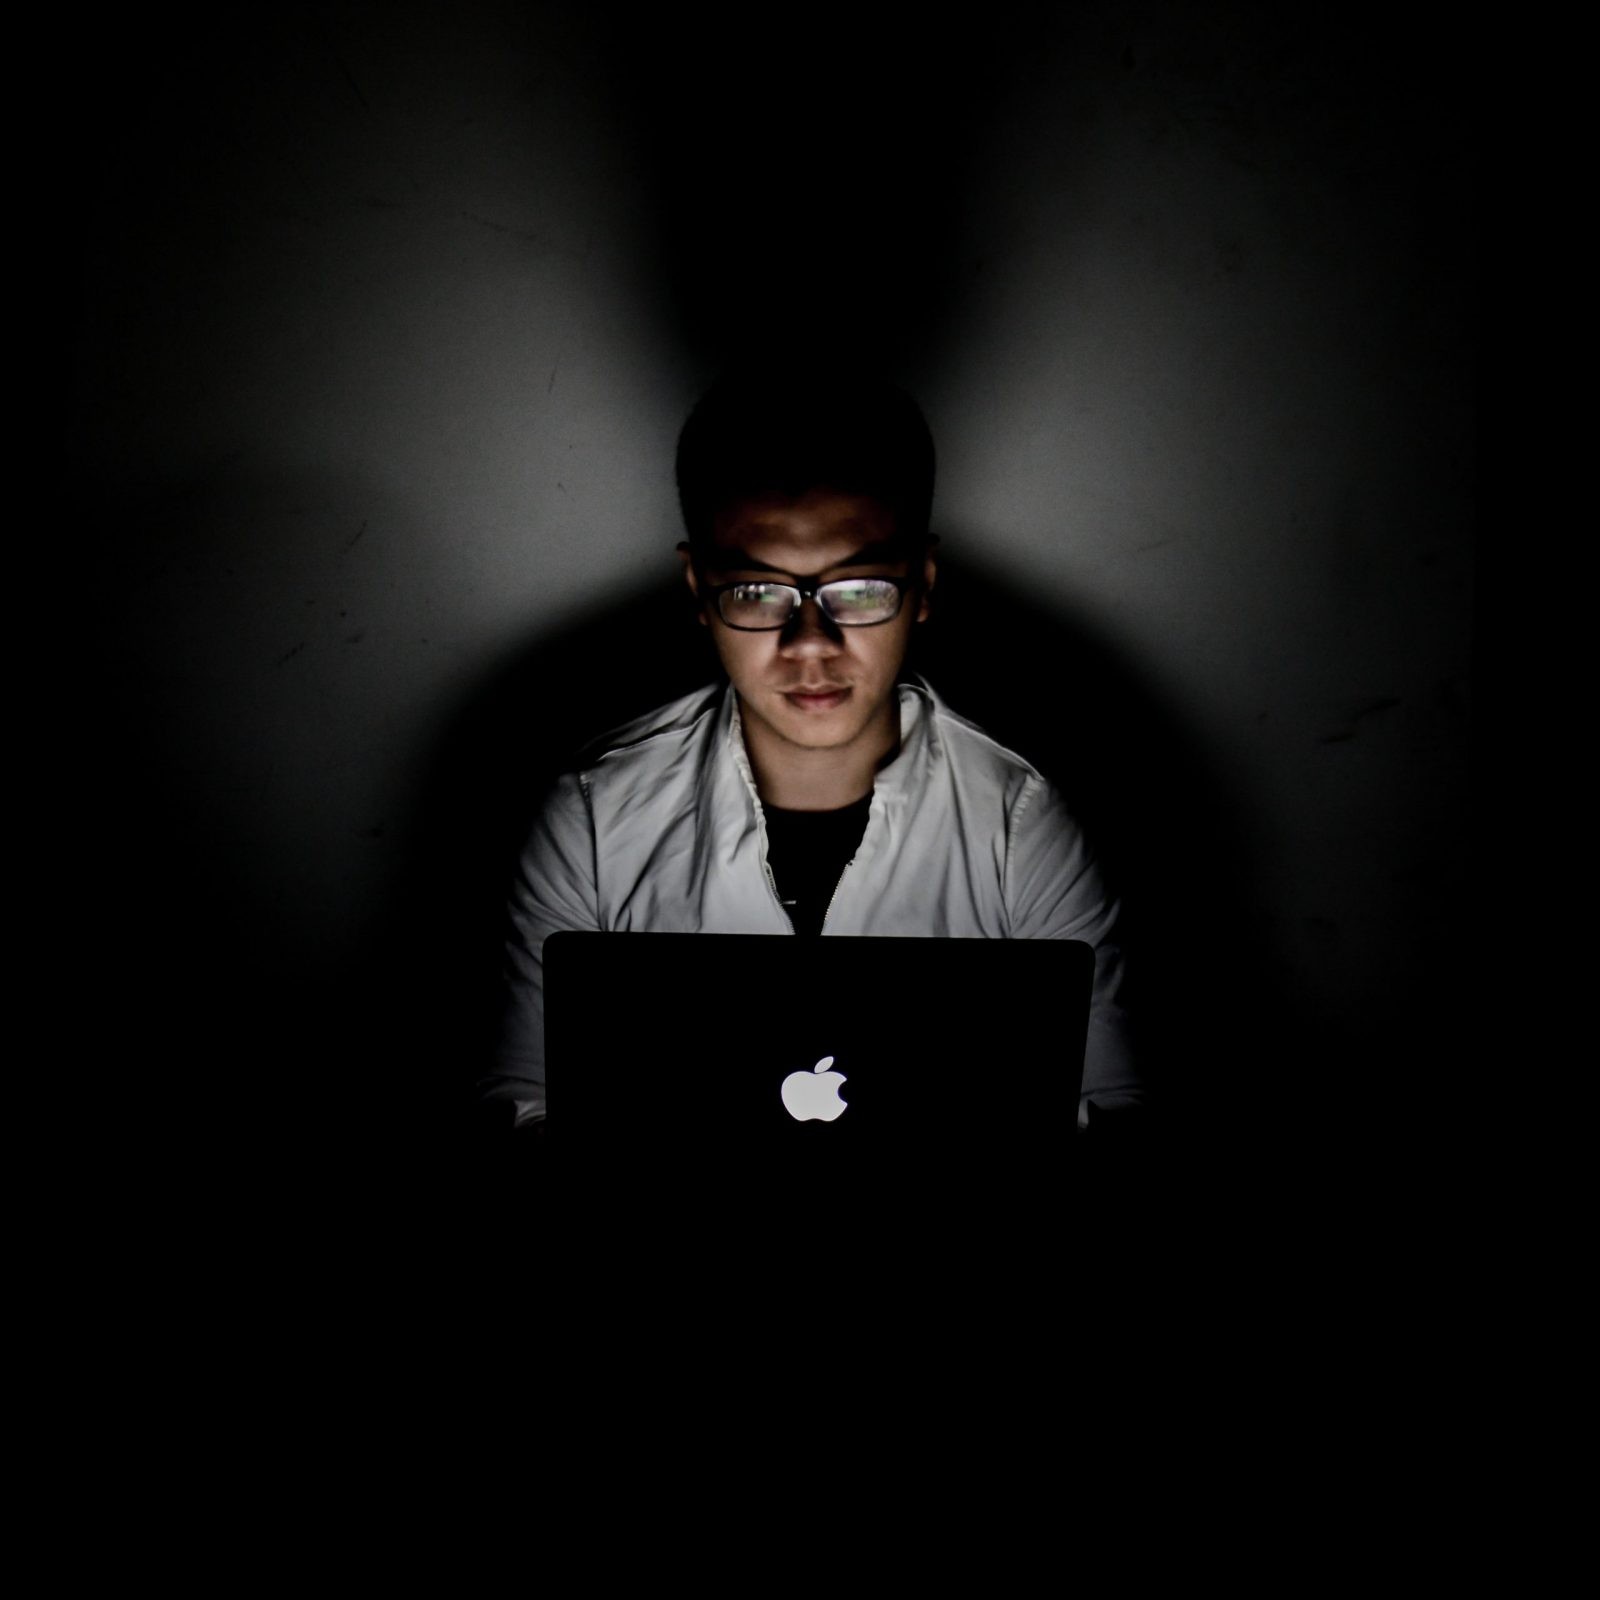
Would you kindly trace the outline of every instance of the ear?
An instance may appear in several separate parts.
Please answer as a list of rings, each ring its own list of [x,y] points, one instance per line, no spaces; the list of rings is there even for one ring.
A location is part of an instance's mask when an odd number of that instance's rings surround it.
[[[698,602],[700,597],[698,578],[694,568],[692,550],[687,542],[680,542],[676,548],[683,568],[685,579],[690,590]],[[698,619],[702,625],[709,626],[709,620],[704,605],[700,604],[697,611]]]
[[[929,618],[931,607],[931,595],[935,586],[937,564],[933,551],[938,541],[936,537],[930,536],[926,549],[924,559],[920,602],[915,621],[921,623]]]

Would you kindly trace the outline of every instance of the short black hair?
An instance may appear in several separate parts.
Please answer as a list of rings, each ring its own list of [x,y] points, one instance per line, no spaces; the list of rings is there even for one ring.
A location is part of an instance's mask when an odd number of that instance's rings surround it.
[[[918,549],[928,538],[935,468],[934,442],[919,406],[902,388],[874,374],[832,368],[822,372],[740,371],[721,378],[694,407],[680,435],[676,460],[677,487],[689,544],[698,554],[709,546],[717,513],[754,497],[794,499],[820,489],[869,497],[893,511],[897,538]]]

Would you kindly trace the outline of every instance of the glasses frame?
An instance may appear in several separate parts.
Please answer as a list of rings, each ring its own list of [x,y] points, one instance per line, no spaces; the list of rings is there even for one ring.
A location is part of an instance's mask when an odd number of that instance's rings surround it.
[[[754,632],[776,632],[788,627],[799,614],[806,599],[813,599],[827,622],[841,628],[860,628],[881,626],[896,620],[903,609],[906,594],[914,585],[915,579],[874,574],[864,578],[834,578],[825,582],[814,579],[797,582],[783,582],[762,578],[749,578],[705,588],[707,597],[714,605],[718,618],[723,625],[735,631]],[[891,583],[899,593],[895,609],[889,616],[869,622],[847,621],[832,615],[820,599],[821,591],[838,584],[869,582]],[[776,589],[787,589],[798,597],[788,616],[781,622],[761,627],[737,624],[728,620],[722,609],[722,595],[734,589],[754,586],[760,584]]]

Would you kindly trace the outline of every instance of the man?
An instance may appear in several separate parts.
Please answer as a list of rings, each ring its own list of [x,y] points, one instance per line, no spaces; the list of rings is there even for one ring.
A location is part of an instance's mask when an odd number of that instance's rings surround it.
[[[545,1116],[540,949],[557,929],[1080,939],[1096,948],[1096,975],[1080,1115],[1137,1104],[1143,1093],[1123,1037],[1115,903],[1060,797],[1032,766],[950,711],[925,683],[903,671],[913,634],[932,607],[937,568],[930,529],[934,447],[918,407],[899,390],[870,380],[725,379],[696,406],[680,438],[676,473],[688,540],[679,547],[687,580],[728,681],[669,704],[600,741],[552,790],[524,853],[512,896],[507,1020],[498,1068],[481,1085],[486,1097],[514,1101],[519,1125]]]

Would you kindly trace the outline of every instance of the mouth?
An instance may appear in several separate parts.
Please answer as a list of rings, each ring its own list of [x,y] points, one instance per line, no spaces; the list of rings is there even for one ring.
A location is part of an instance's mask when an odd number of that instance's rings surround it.
[[[848,686],[819,685],[815,687],[802,686],[784,692],[784,699],[804,713],[818,713],[830,711],[843,704],[852,691]]]

